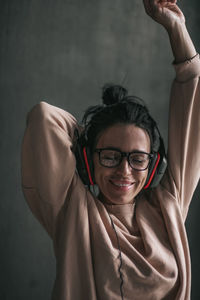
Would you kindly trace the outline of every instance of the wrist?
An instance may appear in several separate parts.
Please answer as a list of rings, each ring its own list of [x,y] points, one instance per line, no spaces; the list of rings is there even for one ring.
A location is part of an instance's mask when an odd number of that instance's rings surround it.
[[[196,51],[189,34],[187,30],[185,22],[175,22],[172,26],[167,29],[172,49],[174,56],[174,62],[176,63],[180,63],[185,61],[196,55]]]
[[[169,36],[169,37],[174,36],[182,36],[187,32],[186,23],[185,25],[185,20],[174,20],[168,24],[165,26],[164,26]]]

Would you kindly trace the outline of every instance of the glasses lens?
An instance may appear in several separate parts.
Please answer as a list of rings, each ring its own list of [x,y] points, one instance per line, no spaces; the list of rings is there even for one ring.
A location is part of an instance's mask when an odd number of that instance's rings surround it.
[[[100,155],[100,162],[103,166],[110,167],[114,167],[118,165],[120,163],[121,159],[121,153],[115,150],[108,150],[104,149],[106,150],[101,150]]]
[[[149,163],[149,159],[150,159],[149,155],[145,153],[131,153],[129,157],[129,162],[131,166],[131,167],[137,170],[144,170],[148,167]]]

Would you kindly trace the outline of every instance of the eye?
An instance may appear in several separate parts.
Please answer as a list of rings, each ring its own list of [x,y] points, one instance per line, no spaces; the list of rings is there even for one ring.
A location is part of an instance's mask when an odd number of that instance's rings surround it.
[[[101,150],[100,155],[100,162],[103,166],[112,167],[116,166],[120,161],[121,157],[121,155],[118,151],[107,149],[103,149],[105,150]]]
[[[120,154],[115,151],[111,150],[103,150],[101,153],[101,158],[107,160],[115,160],[119,159],[120,155]]]
[[[139,153],[140,154],[136,153],[132,153],[134,154],[131,154],[130,159],[131,164],[138,165],[142,165],[142,166],[146,164],[146,162],[147,164],[149,160],[149,156],[147,154]]]

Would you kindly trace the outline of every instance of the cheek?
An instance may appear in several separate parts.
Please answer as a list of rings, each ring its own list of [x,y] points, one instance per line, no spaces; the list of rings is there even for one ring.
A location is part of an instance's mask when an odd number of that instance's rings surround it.
[[[94,175],[96,184],[97,184],[100,188],[105,180],[103,179],[110,175],[113,171],[112,169],[106,168],[100,165],[98,159],[94,158],[93,162],[94,164]]]
[[[141,179],[141,189],[145,186],[147,182],[146,183],[148,175],[148,170],[146,170]]]
[[[99,179],[105,172],[104,168],[100,165],[99,164],[95,159],[94,161],[94,174],[96,183],[98,183]]]
[[[145,182],[147,178],[148,174],[148,170],[146,170],[142,172],[139,172],[138,177],[138,178],[142,183],[144,181]]]
[[[134,176],[134,177],[137,182],[137,186],[136,184],[137,188],[136,187],[137,191],[138,193],[144,186],[146,182],[148,174],[148,170],[146,170],[144,171],[135,173]]]
[[[99,179],[101,172],[101,166],[100,166],[97,158],[95,157],[93,158],[94,172],[95,181],[98,185],[99,183]]]

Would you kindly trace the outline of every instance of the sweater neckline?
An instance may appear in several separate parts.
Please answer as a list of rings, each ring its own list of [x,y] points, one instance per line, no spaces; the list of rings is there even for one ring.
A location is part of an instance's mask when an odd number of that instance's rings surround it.
[[[129,215],[132,215],[133,217],[135,210],[135,202],[133,203],[117,205],[108,204],[104,203],[104,205],[106,209],[108,212],[109,213],[117,216],[118,215],[125,217]]]

